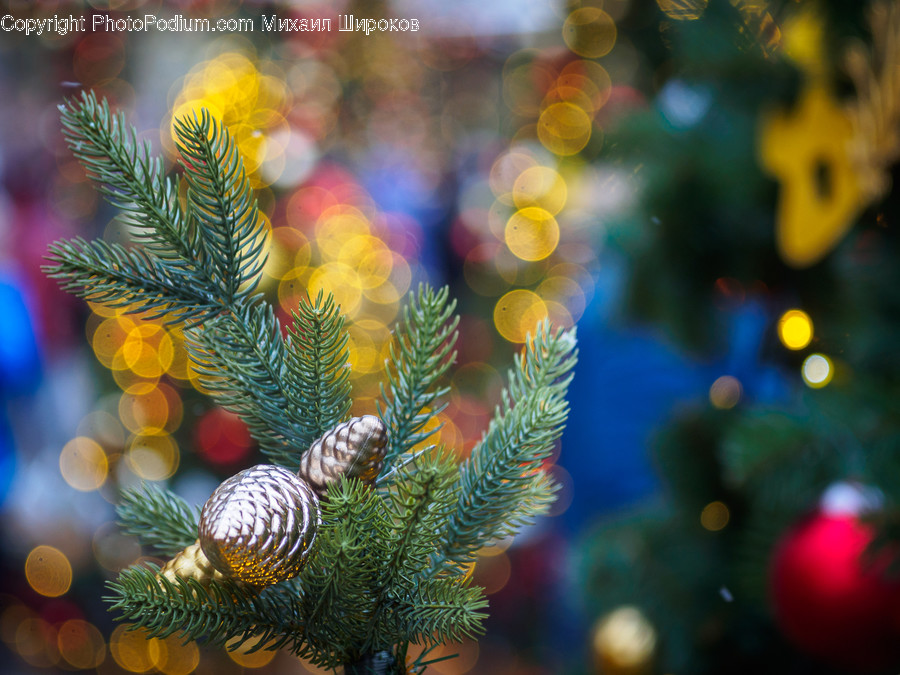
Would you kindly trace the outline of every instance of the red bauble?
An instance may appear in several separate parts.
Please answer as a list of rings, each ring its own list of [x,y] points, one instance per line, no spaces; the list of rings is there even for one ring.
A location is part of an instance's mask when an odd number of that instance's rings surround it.
[[[776,548],[770,571],[770,592],[778,624],[790,641],[803,651],[831,665],[855,671],[868,671],[882,669],[900,662],[900,644],[894,619],[900,599],[900,582],[886,578],[884,560],[867,565],[861,557],[874,535],[873,529],[859,520],[855,515],[818,512],[802,521],[783,536]]]

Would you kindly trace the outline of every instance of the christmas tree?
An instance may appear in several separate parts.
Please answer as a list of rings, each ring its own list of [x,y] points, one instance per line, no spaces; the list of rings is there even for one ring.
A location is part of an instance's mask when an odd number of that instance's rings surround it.
[[[620,123],[608,157],[635,169],[643,179],[642,207],[614,232],[614,240],[630,258],[629,313],[663,328],[709,372],[708,397],[683,404],[651,445],[664,488],[660,497],[598,524],[584,540],[580,570],[597,624],[593,644],[599,672],[783,673],[896,672],[900,657],[897,617],[898,462],[898,287],[896,197],[890,174],[897,158],[900,9],[896,3],[843,3],[657,2],[633,13],[634,39],[664,75],[649,107]]]
[[[89,93],[60,107],[68,146],[107,199],[124,213],[138,246],[78,239],[51,245],[45,271],[70,291],[93,302],[178,324],[206,392],[243,419],[269,463],[250,468],[223,482],[200,512],[164,488],[147,486],[124,492],[118,512],[123,527],[171,561],[161,569],[153,564],[126,569],[110,587],[110,608],[149,637],[173,635],[234,648],[288,649],[320,666],[352,673],[419,673],[428,662],[428,647],[480,634],[486,600],[469,579],[476,552],[488,543],[514,534],[552,503],[556,486],[541,468],[562,433],[568,410],[566,393],[575,361],[575,331],[553,331],[547,322],[538,326],[510,371],[501,401],[484,435],[461,464],[450,449],[426,444],[447,390],[441,380],[453,363],[457,321],[448,291],[423,286],[411,295],[391,348],[387,378],[375,414],[348,419],[351,403],[346,335],[340,310],[328,294],[301,300],[285,331],[256,287],[265,257],[265,236],[240,155],[228,130],[206,112],[178,119],[175,128],[184,176],[180,185],[123,118]],[[406,658],[411,642],[427,646],[416,657]]]

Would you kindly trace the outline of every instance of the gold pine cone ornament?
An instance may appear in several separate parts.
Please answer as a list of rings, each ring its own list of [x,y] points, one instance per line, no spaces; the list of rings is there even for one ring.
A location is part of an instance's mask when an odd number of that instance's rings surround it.
[[[313,443],[301,458],[298,474],[300,479],[308,483],[320,498],[325,497],[328,484],[339,480],[341,476],[358,479],[365,484],[373,485],[382,468],[387,449],[387,431],[384,422],[374,415],[365,415],[360,417],[353,418],[335,427]]]
[[[258,465],[240,472],[224,481],[213,493],[201,511],[199,527],[199,544],[213,568],[227,577],[262,588],[297,576],[303,568],[314,543],[320,519],[318,498],[309,485],[288,470],[272,465]]]

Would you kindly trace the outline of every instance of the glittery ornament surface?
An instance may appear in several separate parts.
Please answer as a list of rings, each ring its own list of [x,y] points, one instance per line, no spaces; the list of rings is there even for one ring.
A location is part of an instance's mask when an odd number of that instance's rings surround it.
[[[311,445],[310,449],[302,456],[298,476],[307,482],[320,497],[326,495],[328,483],[338,480],[343,474],[349,478],[356,478],[368,484],[373,484],[381,470],[387,447],[387,434],[385,425],[381,419],[372,415],[366,415],[361,417],[353,418],[329,431]]]
[[[223,574],[214,568],[202,550],[199,541],[187,547],[163,566],[159,574],[174,583],[177,577],[188,579],[194,579],[205,586],[212,579],[221,580],[225,578]]]
[[[226,576],[258,586],[267,586],[294,577],[302,570],[315,538],[320,518],[318,500],[311,488],[290,471],[273,465],[257,465],[226,480],[214,491],[201,512],[199,530],[201,548],[212,565]]]

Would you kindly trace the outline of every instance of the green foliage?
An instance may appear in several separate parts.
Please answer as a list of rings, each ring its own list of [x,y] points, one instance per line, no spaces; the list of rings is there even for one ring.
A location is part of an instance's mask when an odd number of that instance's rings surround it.
[[[223,295],[224,302],[229,304],[253,292],[265,261],[263,254],[265,242],[256,204],[235,141],[204,109],[199,120],[194,116],[175,121],[175,130],[188,184],[187,198],[191,220],[196,223],[199,237],[214,272],[212,280]]]
[[[486,541],[514,533],[549,504],[555,487],[540,467],[561,434],[567,413],[565,395],[575,360],[575,335],[541,326],[512,371],[502,402],[482,442],[461,467],[449,450],[432,448],[410,452],[431,434],[449,388],[441,382],[453,361],[457,321],[448,290],[421,285],[411,296],[391,347],[387,382],[377,409],[389,428],[390,447],[378,489],[352,480],[332,483],[322,501],[315,550],[299,577],[259,592],[239,583],[159,578],[156,566],[130,568],[111,584],[110,608],[153,636],[178,635],[233,647],[252,640],[253,648],[286,648],[320,666],[361,672],[376,662],[404,673],[410,641],[430,646],[481,634],[486,604],[481,588],[471,587],[461,568]],[[207,113],[176,121],[176,136],[188,189],[183,207],[163,166],[109,108],[89,94],[62,109],[69,146],[113,204],[119,206],[136,232],[135,248],[78,240],[51,245],[46,271],[70,291],[99,302],[183,324],[186,346],[205,387],[219,404],[241,416],[269,459],[292,470],[311,442],[346,418],[351,407],[347,339],[343,317],[330,294],[302,300],[284,337],[271,305],[254,292],[264,259],[261,223],[233,138]],[[162,554],[173,555],[196,540],[198,512],[172,493],[152,486],[126,491],[118,511],[123,528]],[[425,666],[421,658],[410,666],[416,673]]]
[[[402,331],[391,345],[388,375],[390,395],[382,388],[382,400],[378,404],[379,415],[384,419],[389,430],[390,447],[386,459],[388,464],[427,438],[435,430],[421,431],[429,421],[445,408],[445,404],[435,407],[435,402],[450,390],[437,384],[455,360],[456,329],[459,318],[453,314],[456,302],[449,300],[449,290],[445,288],[438,292],[421,284],[416,295],[404,310]]]
[[[550,504],[553,488],[540,468],[561,435],[568,413],[566,395],[576,360],[574,330],[553,332],[545,321],[535,335],[527,340],[526,347],[509,375],[509,383],[487,432],[462,465],[458,481],[459,495],[456,507],[448,521],[446,538],[442,552],[435,558],[434,567],[472,561],[478,549],[492,540],[513,534]]]
[[[279,589],[268,589],[260,593],[236,583],[210,581],[207,588],[194,579],[177,578],[175,583],[157,574],[159,569],[152,565],[148,567],[133,567],[122,572],[116,581],[108,583],[113,595],[104,598],[123,620],[132,622],[132,628],[144,628],[150,637],[165,637],[175,634],[187,640],[201,640],[214,645],[223,645],[227,642],[232,650],[253,639],[254,648],[278,649],[285,647],[298,651],[304,630],[298,598]]]
[[[289,328],[286,343],[286,381],[291,400],[287,413],[298,427],[302,440],[302,447],[307,447],[323,434],[347,418],[351,405],[349,373],[348,335],[344,330],[344,318],[331,296],[325,296],[320,292],[313,303],[306,298],[300,300],[298,311],[293,312],[293,322]]]
[[[194,543],[197,538],[197,530],[199,519],[199,512],[190,506],[176,494],[152,484],[144,484],[139,488],[127,489],[123,491],[120,502],[116,510],[122,529],[128,534],[137,536],[142,543],[167,556],[173,556],[186,547]]]
[[[286,468],[296,469],[297,462],[288,461],[290,457],[304,449],[299,433],[286,413],[288,402],[284,377],[285,350],[278,321],[271,306],[265,303],[236,306],[234,313],[221,315],[205,323],[201,330],[187,331],[185,343],[203,385],[208,388],[224,407],[238,414],[246,422],[252,436],[259,442],[261,451]]]

